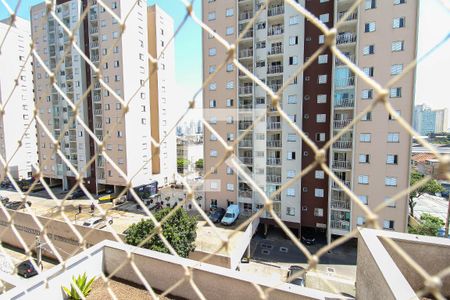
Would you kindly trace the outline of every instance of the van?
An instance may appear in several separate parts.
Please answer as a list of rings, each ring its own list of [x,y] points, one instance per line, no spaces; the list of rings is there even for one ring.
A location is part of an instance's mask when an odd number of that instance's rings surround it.
[[[239,207],[237,204],[233,204],[228,207],[224,216],[222,219],[221,223],[224,225],[231,225],[238,219],[240,212]]]

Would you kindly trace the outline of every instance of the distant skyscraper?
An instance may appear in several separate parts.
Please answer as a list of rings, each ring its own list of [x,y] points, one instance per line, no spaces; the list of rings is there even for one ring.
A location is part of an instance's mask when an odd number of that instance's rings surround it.
[[[33,169],[31,165],[37,163],[36,131],[34,122],[27,130],[28,125],[32,119],[34,107],[32,60],[30,59],[25,63],[27,57],[30,51],[31,36],[30,35],[30,22],[17,17],[13,25],[10,29],[10,19],[0,20],[0,40],[4,42],[0,55],[0,102],[4,113],[0,114],[0,153],[6,161],[9,161],[8,166],[9,170],[14,178],[18,179],[22,178],[26,179],[31,177]],[[21,147],[17,150],[19,141],[25,132]],[[3,172],[3,165],[0,163],[0,172]],[[2,40],[6,36],[6,40]]]
[[[436,124],[435,131],[436,133],[447,132],[449,124],[448,123],[448,109],[446,108],[442,109],[435,110],[436,116]]]
[[[448,128],[448,109],[444,109],[432,110],[432,108],[424,104],[414,106],[414,111],[413,126],[416,131],[422,135],[427,135],[431,133],[437,133],[446,132]]]

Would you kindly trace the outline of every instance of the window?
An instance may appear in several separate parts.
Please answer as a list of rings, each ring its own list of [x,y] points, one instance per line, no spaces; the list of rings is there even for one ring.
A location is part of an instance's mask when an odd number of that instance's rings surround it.
[[[371,134],[369,133],[361,133],[360,136],[360,142],[362,142],[369,143],[371,140]]]
[[[318,75],[318,84],[326,84],[327,82],[327,76],[326,74],[324,75]]]
[[[394,120],[398,118],[398,116],[402,115],[401,114],[401,111],[400,110],[396,110],[395,113],[396,114],[390,114],[389,112],[388,120]]]
[[[376,7],[376,0],[365,0],[365,8],[366,10],[371,9],[377,8]]]
[[[228,107],[232,107],[233,105],[233,99],[226,99],[226,106]]]
[[[299,44],[298,43],[298,36],[290,36],[289,39],[289,44],[290,46],[295,45]]]
[[[358,182],[359,184],[363,184],[365,185],[369,184],[369,177],[366,175],[359,175],[358,178]]]
[[[326,114],[317,114],[316,117],[316,122],[319,123],[325,123],[326,121]]]
[[[384,220],[383,223],[383,229],[393,230],[394,228],[394,221],[392,220]]]
[[[266,47],[266,42],[264,41],[258,41],[260,42],[256,42],[255,46],[257,50],[258,49],[261,49]]]
[[[233,8],[227,8],[226,11],[226,17],[230,17],[234,15],[234,13]]]
[[[228,26],[226,29],[226,35],[233,35],[234,33],[234,27],[232,26]]]
[[[234,191],[234,184],[230,183],[228,183],[227,186],[227,190],[230,191]]]
[[[233,63],[229,63],[228,65],[227,63],[226,70],[228,72],[232,72],[234,70],[234,66]]]
[[[364,205],[368,205],[368,196],[366,195],[359,195],[358,197],[362,204],[363,203]]]
[[[299,24],[300,20],[300,17],[297,15],[293,16],[292,15],[289,19],[289,25],[294,25]]]
[[[317,97],[317,103],[326,103],[327,101],[327,95],[325,94],[318,94]]]
[[[209,66],[209,70],[208,68],[209,74],[210,74],[214,73],[216,70],[216,65],[213,65]]]
[[[328,61],[328,55],[326,54],[322,54],[324,55],[319,55],[318,60],[318,64],[326,64]]]
[[[214,81],[214,83],[210,83],[208,88],[209,88],[210,91],[215,91],[217,87],[217,85]]]
[[[287,159],[290,160],[295,160],[296,158],[296,152],[288,152],[287,155]]]
[[[329,21],[329,15],[328,13],[326,14],[321,14],[319,17],[320,21],[324,23],[330,22]]]
[[[121,131],[117,131],[117,137],[119,138],[123,137],[123,133]]]
[[[212,21],[216,19],[216,12],[214,11],[210,12],[208,14],[208,21]]]
[[[319,217],[323,217],[323,209],[321,208],[315,208],[314,211],[314,216]]]
[[[234,81],[228,81],[226,85],[226,89],[233,89],[234,87]]]
[[[231,167],[227,166],[226,171],[227,175],[233,175],[234,173],[233,169]]]
[[[397,52],[404,51],[404,41],[394,41],[393,43],[392,41],[391,47],[391,51],[393,52]]]
[[[391,66],[391,75],[397,75],[401,73],[403,69],[403,64],[395,64]]]
[[[296,196],[295,195],[295,189],[293,188],[287,188],[286,191],[286,195],[292,197]]]
[[[294,178],[296,173],[296,171],[294,170],[287,170],[287,178]]]
[[[397,186],[397,178],[395,177],[385,177],[385,185],[388,186]]]
[[[219,188],[219,183],[216,181],[211,181],[210,186],[211,190],[218,190]]]
[[[315,188],[315,193],[314,191],[315,197],[323,198],[324,196],[324,191],[323,189]]]
[[[401,28],[405,27],[405,17],[400,17],[398,18],[394,18],[392,24],[392,28],[396,29],[397,28]]]
[[[363,49],[363,55],[369,55],[374,54],[374,52],[375,46],[373,45],[368,45],[369,46],[365,46]]]
[[[397,98],[401,97],[401,87],[393,87],[395,88],[390,88],[390,97],[393,98]]]
[[[215,108],[216,106],[216,100],[210,100],[210,106],[208,107],[212,108]]]
[[[374,32],[376,29],[376,23],[374,22],[368,22],[370,23],[365,23],[365,31],[366,33],[370,32]]]
[[[370,155],[368,154],[360,154],[359,157],[359,163],[369,163],[370,161]]]
[[[212,133],[210,136],[210,141],[216,141],[217,140],[217,136],[216,135]]]
[[[118,61],[114,61],[114,68],[118,68],[120,65],[119,61],[117,60]]]
[[[112,9],[117,9],[118,7],[117,2],[113,2],[112,5]]]
[[[234,141],[234,134],[232,133],[227,133],[227,141]]]
[[[372,99],[373,97],[373,90],[371,89],[364,89],[363,91],[362,89],[362,93],[361,97],[363,100]]]
[[[387,141],[390,143],[398,143],[399,141],[399,133],[388,133],[388,137]]]
[[[113,39],[117,39],[119,37],[119,33],[117,32],[113,32],[112,37],[113,35]]]
[[[372,117],[372,112],[367,112],[366,114],[362,116],[361,120],[364,121],[370,121],[372,120],[371,115]]]
[[[287,215],[290,216],[295,216],[295,208],[291,207],[287,207],[286,212]]]
[[[386,164],[390,164],[397,165],[398,163],[398,155],[392,154],[387,154]]]
[[[293,56],[289,57],[289,65],[297,65],[298,63],[298,56]]]
[[[366,217],[358,216],[356,222],[358,226],[361,226],[365,224],[365,218]]]
[[[297,95],[288,95],[288,104],[296,104],[298,102]]]
[[[288,133],[287,138],[287,142],[295,142],[297,141],[297,137],[296,134],[290,133]]]
[[[396,207],[396,203],[391,201],[391,198],[389,197],[385,197],[384,201],[386,202],[390,202],[389,203],[387,206],[387,207],[394,208]]]
[[[367,76],[372,77],[374,76],[374,67],[365,67],[364,66],[363,71]]]
[[[396,5],[405,4],[406,2],[406,0],[393,0],[393,4]]]
[[[319,142],[324,142],[326,138],[326,134],[324,133],[316,133],[316,141]]]
[[[324,179],[324,171],[322,170],[316,170],[315,173],[315,179]]]
[[[324,44],[325,39],[324,35],[319,35],[318,42],[320,44]]]
[[[210,157],[217,157],[217,154],[218,156],[217,150],[210,150]]]
[[[216,48],[209,48],[209,53],[208,51],[209,55],[210,56],[215,56],[217,52]]]

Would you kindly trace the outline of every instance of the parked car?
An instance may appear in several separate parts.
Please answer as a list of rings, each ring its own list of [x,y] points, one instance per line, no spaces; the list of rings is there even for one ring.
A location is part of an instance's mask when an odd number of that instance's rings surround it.
[[[315,233],[313,230],[305,229],[303,231],[302,229],[302,234],[301,238],[303,243],[307,245],[314,245],[315,243]]]
[[[226,210],[223,208],[218,207],[218,208],[215,209],[211,211],[210,216],[209,214],[209,219],[214,223],[219,223],[221,221],[225,214]]]
[[[25,208],[25,204],[21,201],[16,201],[12,202],[9,202],[4,206],[9,209],[16,210]],[[31,207],[32,203],[29,201],[27,201],[28,206]]]
[[[83,197],[86,196],[83,190],[82,189],[78,189],[76,190],[70,195],[69,195],[67,199],[71,200],[72,199],[78,199]]]
[[[30,260],[26,260],[17,265],[17,274],[25,278],[29,278],[37,275],[38,273],[38,272],[33,265]]]
[[[0,194],[0,200],[3,205],[5,205],[9,202],[9,198],[7,197],[1,196]]]
[[[109,195],[105,195],[98,198],[99,203],[103,203],[112,202],[112,200],[116,198],[116,195],[114,194],[107,194]]]
[[[293,265],[289,267],[288,271],[287,276],[289,280],[289,283],[296,285],[303,286],[305,286],[304,275],[305,277],[305,271],[304,273],[305,268],[302,267],[297,265]]]
[[[239,207],[237,204],[233,204],[228,207],[224,216],[222,219],[221,223],[224,225],[231,225],[238,219],[240,212]]]
[[[107,223],[112,224],[113,224],[113,220],[112,217],[103,218],[99,217],[94,217],[84,221],[83,226],[84,226],[92,228],[99,229],[103,228],[107,226]]]

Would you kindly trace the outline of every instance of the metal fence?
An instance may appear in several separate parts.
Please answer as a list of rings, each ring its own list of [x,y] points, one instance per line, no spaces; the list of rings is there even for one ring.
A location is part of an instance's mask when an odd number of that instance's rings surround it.
[[[264,207],[247,219],[229,236],[222,236],[195,200],[196,186],[181,177],[186,189],[186,197],[159,223],[131,186],[131,180],[135,174],[125,174],[108,154],[104,146],[110,136],[105,136],[101,141],[77,113],[82,101],[93,88],[92,83],[79,101],[75,102],[65,94],[57,85],[55,74],[63,63],[63,59],[52,69],[43,61],[32,45],[31,50],[26,59],[26,64],[33,60],[41,65],[47,74],[51,84],[72,109],[74,114],[67,123],[60,136],[54,136],[40,116],[36,107],[32,118],[29,122],[29,127],[36,126],[48,136],[54,145],[55,153],[75,175],[77,181],[68,194],[79,187],[94,203],[98,203],[83,184],[82,172],[95,162],[95,158],[100,154],[126,181],[127,185],[121,194],[130,193],[146,215],[154,222],[156,230],[142,244],[157,234],[173,256],[177,254],[160,230],[167,219],[186,204],[191,204],[222,241],[215,253],[228,246],[228,240],[239,230],[244,228],[256,218],[268,214],[306,257],[308,261],[308,267],[305,271],[315,268],[324,254],[357,235],[357,228],[328,244],[315,253],[311,253],[287,227],[273,209],[273,199],[293,183],[318,166],[348,195],[354,205],[364,212],[366,220],[365,227],[381,229],[376,220],[379,212],[428,182],[431,178],[427,176],[409,188],[402,191],[388,201],[372,210],[361,203],[353,191],[335,175],[328,165],[326,152],[340,137],[360,120],[366,113],[371,111],[377,106],[381,106],[392,115],[396,115],[395,121],[412,136],[419,136],[402,116],[398,116],[389,99],[389,88],[415,69],[420,60],[411,61],[400,74],[394,77],[384,86],[369,77],[336,47],[337,30],[347,18],[351,16],[363,0],[356,1],[332,28],[328,28],[315,16],[294,0],[284,0],[285,5],[289,5],[319,29],[325,35],[325,43],[275,92],[238,61],[237,44],[249,31],[258,16],[268,6],[269,0],[263,3],[247,25],[233,44],[227,42],[196,15],[193,10],[193,4],[186,0],[179,0],[186,8],[186,16],[175,32],[176,36],[189,18],[201,27],[201,29],[214,37],[226,50],[227,55],[215,72],[209,75],[194,95],[185,95],[186,103],[186,114],[195,107],[196,99],[227,63],[231,62],[244,74],[265,91],[284,122],[311,148],[315,155],[315,161],[294,178],[282,184],[281,188],[269,196],[254,182],[248,172],[244,170],[235,151],[237,145],[248,134],[252,127],[245,129],[231,145],[203,118],[205,128],[215,134],[226,153],[217,164],[216,168],[225,163],[230,164],[264,201]],[[296,75],[300,75],[326,48],[331,51],[340,64],[344,64],[362,81],[372,87],[376,96],[369,106],[356,116],[320,148],[288,116],[280,106],[280,96]],[[63,209],[67,195],[61,203],[46,182],[38,165],[34,166],[37,171],[36,179],[27,191],[23,192],[7,168],[10,157],[0,157],[1,165],[5,168],[0,180],[8,178],[21,198],[30,216],[39,227],[41,239],[46,242],[61,264],[65,261],[54,246],[46,231],[51,222],[42,224],[27,203],[27,197],[36,184],[41,184],[55,202],[62,217],[77,237],[80,249],[84,247],[85,236],[90,233],[82,234],[75,228]],[[79,170],[72,165],[59,146],[64,132],[68,130],[68,124],[75,121],[81,125],[96,143],[97,153],[86,164],[83,170]],[[86,56],[72,38],[75,30],[78,30],[92,5],[100,6],[118,22],[120,30],[118,42],[125,31],[129,13],[123,12],[119,17],[103,0],[89,1],[79,20],[72,28],[68,28],[55,11],[56,1],[46,1],[47,17],[51,16],[69,37],[70,41],[64,52],[76,51],[95,73],[102,75],[102,70]],[[429,274],[426,269],[415,262],[392,240],[386,239],[387,243],[423,278],[425,289],[416,291],[419,297],[430,293],[438,299],[444,299],[439,288],[442,282],[442,278],[450,273],[450,265],[438,274]],[[108,275],[103,274],[102,279],[106,283],[126,264],[131,264],[152,297],[158,297],[140,272],[139,266],[134,263],[132,253],[127,253],[129,258]],[[419,137],[418,142],[434,154],[439,161],[442,172],[449,178],[450,157],[439,154],[433,146]],[[125,99],[116,93],[100,76],[100,84],[102,88],[108,90],[121,105],[121,119],[127,114],[131,102],[138,91],[130,99]],[[1,202],[0,207],[6,216],[12,230],[29,256],[32,250],[23,240],[14,222],[15,212],[7,209]],[[182,282],[188,282],[196,292],[199,298],[204,298],[201,290],[196,287],[194,275],[191,269],[185,268],[186,276],[160,295],[167,295]],[[3,8],[9,12],[12,27],[21,1],[14,7],[10,7],[6,1],[2,0]],[[8,114],[8,108],[15,104],[11,98],[12,92],[1,105],[0,110],[1,114]],[[158,58],[148,54],[151,74],[157,72]],[[256,285],[262,299],[270,296],[270,289],[263,289]],[[124,243],[108,223],[108,228],[118,242]],[[22,69],[9,84],[17,88],[16,82],[21,76]],[[108,211],[95,204],[101,215],[107,215]],[[7,47],[5,35],[0,42],[0,49]],[[156,141],[152,140],[153,150],[160,146]],[[136,8],[139,0],[128,0],[134,2],[132,9]],[[112,298],[116,298],[113,291],[107,286]],[[106,60],[109,56],[101,56],[100,61]],[[17,147],[18,151],[23,145],[19,142]],[[205,178],[209,176],[211,171],[206,171]],[[149,79],[141,83],[141,89]],[[5,249],[1,247],[2,252],[6,255]],[[1,241],[4,230],[0,234]],[[209,255],[202,260],[208,260]],[[169,42],[173,42],[174,35]]]

